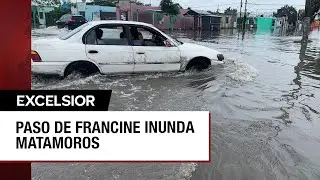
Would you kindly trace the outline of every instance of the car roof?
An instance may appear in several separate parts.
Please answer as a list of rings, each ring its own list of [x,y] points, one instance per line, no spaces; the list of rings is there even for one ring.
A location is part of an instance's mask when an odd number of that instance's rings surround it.
[[[96,25],[105,24],[126,24],[139,25],[152,26],[151,24],[140,22],[134,21],[130,21],[114,20],[101,20],[97,21],[91,21],[90,24],[94,26]]]

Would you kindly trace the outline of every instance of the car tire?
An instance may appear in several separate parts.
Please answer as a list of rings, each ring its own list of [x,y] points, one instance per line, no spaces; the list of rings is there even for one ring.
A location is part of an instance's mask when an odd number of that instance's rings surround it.
[[[192,70],[201,71],[205,69],[208,69],[210,67],[211,63],[210,59],[203,57],[198,57],[196,58],[195,58],[189,61],[189,62],[186,67],[187,72],[188,71]]]
[[[82,76],[87,77],[89,76],[97,73],[100,72],[96,65],[90,62],[81,61],[79,62],[75,62],[68,65],[65,71],[64,76],[65,77],[69,76],[71,74],[80,74]]]

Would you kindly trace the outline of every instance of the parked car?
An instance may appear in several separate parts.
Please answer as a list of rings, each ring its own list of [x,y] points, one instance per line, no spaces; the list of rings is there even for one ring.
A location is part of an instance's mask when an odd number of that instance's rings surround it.
[[[72,30],[88,22],[82,15],[74,15],[71,17],[72,18],[68,20],[67,25],[69,30]]]
[[[122,21],[106,20],[108,21],[97,21],[89,22],[55,39],[40,39],[32,42],[32,49],[31,53],[32,65],[32,72],[35,73],[66,76],[74,72],[79,72],[87,75],[98,72],[103,74],[118,73],[155,72],[176,71],[183,71],[191,69],[195,69],[200,70],[205,69],[216,63],[223,64],[224,56],[219,52],[210,48],[194,44],[181,42],[167,35],[152,25],[140,22]]]
[[[82,15],[76,15],[66,14],[64,15],[57,21],[56,22],[58,28],[61,28],[68,27],[69,30],[72,30],[88,22]]]
[[[70,14],[66,14],[62,16],[61,16],[59,20],[57,21],[56,22],[57,27],[60,28],[65,28],[67,23],[72,17],[72,15]]]

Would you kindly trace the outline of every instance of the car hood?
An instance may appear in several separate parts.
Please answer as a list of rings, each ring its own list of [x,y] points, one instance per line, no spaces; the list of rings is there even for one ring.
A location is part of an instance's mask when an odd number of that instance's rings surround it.
[[[220,52],[214,49],[199,45],[191,43],[185,43],[179,46],[179,47],[181,51],[194,52],[198,52],[200,51],[204,52],[203,51],[212,53],[219,54]]]

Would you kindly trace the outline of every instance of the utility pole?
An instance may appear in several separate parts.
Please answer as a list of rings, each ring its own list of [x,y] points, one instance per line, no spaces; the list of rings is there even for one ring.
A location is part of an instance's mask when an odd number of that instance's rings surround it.
[[[243,0],[241,0],[240,5],[240,24],[239,22],[240,26],[241,27],[242,27],[242,12]],[[241,29],[242,29],[243,28],[241,28]]]
[[[311,24],[310,26],[311,10],[311,0],[306,0],[305,5],[305,16],[303,22],[303,33],[302,42],[303,42],[307,43],[308,41],[308,37],[310,30],[310,28]]]
[[[247,0],[245,2],[245,10],[244,15],[243,26],[243,30],[245,30],[245,25],[247,18]]]

